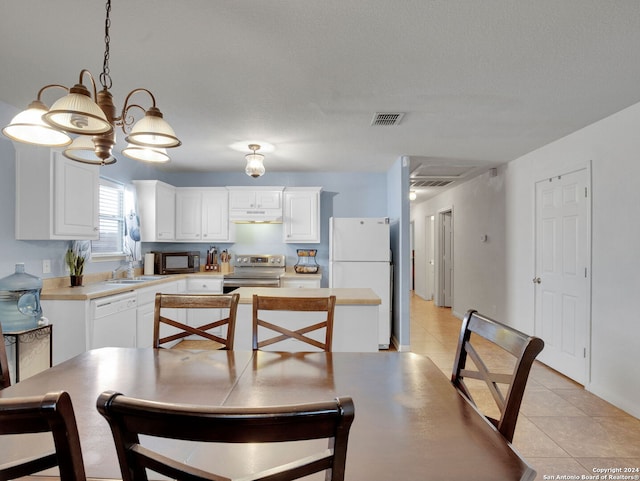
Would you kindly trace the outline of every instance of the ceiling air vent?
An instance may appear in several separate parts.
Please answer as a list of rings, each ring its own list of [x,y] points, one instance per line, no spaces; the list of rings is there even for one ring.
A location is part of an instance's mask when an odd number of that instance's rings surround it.
[[[444,187],[452,183],[454,181],[446,180],[411,180],[411,187]]]
[[[371,123],[372,126],[391,126],[398,125],[403,117],[405,113],[382,113],[379,112],[375,113]]]

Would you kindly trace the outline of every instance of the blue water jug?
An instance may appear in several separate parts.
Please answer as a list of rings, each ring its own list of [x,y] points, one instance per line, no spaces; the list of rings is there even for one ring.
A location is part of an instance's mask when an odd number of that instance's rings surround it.
[[[39,321],[42,316],[42,311],[40,303],[40,295],[42,287],[42,280],[35,276],[25,273],[24,263],[17,263],[15,269],[15,273],[0,280],[0,321],[3,333],[10,332],[20,331],[37,327]]]

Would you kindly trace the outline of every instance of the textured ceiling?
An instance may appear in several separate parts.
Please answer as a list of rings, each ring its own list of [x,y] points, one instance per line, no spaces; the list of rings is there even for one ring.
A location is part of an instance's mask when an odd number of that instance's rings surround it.
[[[640,5],[637,0],[484,0],[480,1],[390,0],[347,1],[263,0],[214,1],[210,0],[113,0],[110,67],[118,111],[127,93],[135,87],[147,87],[156,95],[157,104],[184,144],[169,152],[172,158],[167,170],[242,171],[249,141],[267,142],[275,146],[265,159],[267,173],[275,171],[386,171],[401,155],[411,156],[413,167],[424,162],[423,175],[447,165],[468,167],[476,173],[517,157],[624,108],[640,100]],[[4,0],[0,6],[0,100],[21,109],[34,99],[39,88],[48,83],[74,84],[82,67],[98,75],[103,64],[104,2],[96,0]],[[405,114],[397,126],[370,126],[376,112],[397,112]],[[53,91],[44,94],[49,105],[57,98]],[[146,107],[148,100],[142,95],[135,100]]]

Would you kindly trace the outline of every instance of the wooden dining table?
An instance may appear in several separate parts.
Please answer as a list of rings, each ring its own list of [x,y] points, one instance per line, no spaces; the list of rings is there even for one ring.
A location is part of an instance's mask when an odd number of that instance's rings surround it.
[[[40,394],[63,389],[71,394],[77,420],[87,477],[98,479],[122,479],[108,424],[96,410],[96,398],[104,390],[114,390],[129,396],[178,403],[236,406],[254,406],[298,403],[332,399],[338,396],[352,396],[355,406],[355,419],[350,432],[345,479],[366,481],[485,480],[533,480],[536,473],[518,453],[452,385],[447,378],[427,356],[400,352],[358,353],[283,353],[256,351],[193,351],[170,349],[103,348],[87,352],[0,391],[1,398]],[[234,476],[280,455],[260,451],[254,446],[240,446],[246,450],[233,454],[232,447],[216,445],[214,454],[212,445],[194,445],[168,440],[154,440],[156,447],[202,468],[222,462]],[[3,439],[0,451],[0,464],[17,456],[31,455],[53,445],[47,435],[31,435],[27,442],[20,437],[11,440]],[[55,469],[44,473],[55,476]],[[289,447],[289,454],[299,448]]]

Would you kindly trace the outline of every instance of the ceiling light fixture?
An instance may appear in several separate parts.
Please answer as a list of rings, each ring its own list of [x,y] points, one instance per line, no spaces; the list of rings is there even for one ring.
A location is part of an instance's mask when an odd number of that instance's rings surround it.
[[[409,199],[412,201],[416,200],[417,196],[417,193],[414,191],[410,191],[409,195]]]
[[[264,155],[255,152],[260,149],[260,145],[256,144],[249,144],[248,148],[254,152],[245,156],[247,163],[245,170],[246,174],[252,177],[256,178],[262,176],[265,172],[265,168],[263,164]]]
[[[116,142],[114,129],[119,126],[125,134],[129,146],[122,151],[124,155],[133,159],[160,162],[165,162],[170,160],[164,149],[180,146],[181,142],[156,106],[155,98],[151,92],[144,88],[136,88],[127,95],[120,116],[117,116],[112,94],[108,90],[113,86],[109,68],[110,24],[111,0],[106,1],[105,36],[105,48],[102,72],[99,78],[102,90],[97,92],[95,79],[87,69],[80,70],[79,83],[70,88],[56,84],[49,84],[40,89],[35,100],[25,110],[14,117],[9,125],[2,130],[3,134],[13,140],[31,144],[60,147],[70,145],[63,153],[68,158],[85,163],[104,165],[115,163],[116,159],[111,153]],[[59,99],[48,109],[41,99],[43,92],[50,88],[61,88],[69,93],[65,96]],[[142,92],[147,93],[151,99],[152,106],[146,109],[139,105],[130,102],[133,95]],[[146,115],[135,124],[130,109],[139,109]],[[93,91],[92,94],[83,83],[85,76],[89,79]],[[69,134],[80,134],[73,142]]]

